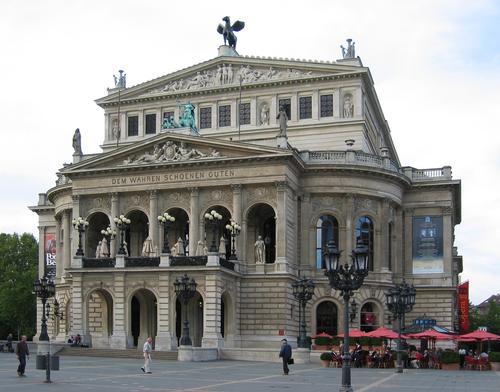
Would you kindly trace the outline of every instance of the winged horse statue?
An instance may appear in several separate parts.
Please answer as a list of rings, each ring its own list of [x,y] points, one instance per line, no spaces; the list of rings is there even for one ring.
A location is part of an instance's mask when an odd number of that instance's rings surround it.
[[[217,28],[218,32],[223,35],[224,41],[225,46],[227,41],[230,47],[236,50],[236,44],[237,40],[236,35],[233,33],[241,30],[245,27],[245,23],[241,21],[237,20],[231,25],[229,16],[225,16],[222,20],[226,23],[222,24],[219,24]]]

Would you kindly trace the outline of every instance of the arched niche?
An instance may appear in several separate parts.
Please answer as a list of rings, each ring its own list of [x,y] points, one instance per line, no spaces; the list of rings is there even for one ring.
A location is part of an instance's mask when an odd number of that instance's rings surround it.
[[[179,238],[181,238],[183,242],[184,250],[184,254],[188,255],[189,245],[189,216],[185,210],[181,208],[171,208],[166,211],[171,216],[175,217],[175,220],[168,229],[168,243],[171,250],[178,241]],[[164,231],[160,237],[163,238]],[[163,245],[163,242],[160,244]]]
[[[103,289],[97,289],[90,292],[87,297],[86,306],[86,314],[87,330],[91,337],[91,340],[93,347],[109,347],[109,338],[113,333],[113,300],[111,294],[107,291]]]
[[[182,335],[184,324],[182,307],[187,305],[187,319],[189,322],[189,335],[191,339],[193,347],[201,347],[203,337],[204,305],[203,297],[201,296],[199,292],[196,292],[192,298],[188,301],[186,305],[178,298],[176,298],[176,334],[178,346]]]
[[[140,348],[145,341],[150,335],[153,339],[153,343],[157,332],[157,299],[153,292],[147,289],[143,288],[138,290],[131,296],[128,304],[129,308],[129,314],[128,337],[127,341],[129,347],[137,347],[139,344]]]
[[[101,234],[101,230],[105,230],[110,224],[109,216],[102,212],[93,212],[87,219],[89,225],[85,232],[86,238],[85,251],[85,255],[92,258],[96,257],[96,252],[98,243],[103,239],[103,235]]]
[[[332,301],[328,300],[324,300],[317,305],[316,310],[316,334],[322,333],[326,333],[332,336],[336,336],[338,333],[338,308],[336,304]]]
[[[143,244],[149,234],[149,221],[147,215],[143,212],[139,210],[134,210],[127,213],[126,217],[131,220],[131,222],[125,236],[125,241],[127,242],[127,246],[128,254],[135,257],[141,256]]]
[[[269,204],[263,203],[259,203],[254,205],[248,210],[246,219],[247,225],[247,258],[249,262],[255,262],[255,243],[260,235],[265,242],[265,263],[274,263],[276,256],[276,215],[274,209]]]

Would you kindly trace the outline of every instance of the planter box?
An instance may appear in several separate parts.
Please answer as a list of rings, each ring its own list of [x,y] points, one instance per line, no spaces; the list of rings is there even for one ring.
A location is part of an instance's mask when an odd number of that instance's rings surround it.
[[[500,373],[500,362],[490,362],[491,370],[494,371],[499,371]]]
[[[328,360],[321,360],[321,363],[323,367],[330,367],[330,361]]]
[[[441,369],[444,370],[459,370],[460,368],[460,364],[458,363],[442,363],[441,365]]]
[[[314,350],[329,351],[330,350],[330,346],[324,345],[317,345],[313,344],[312,347],[313,351]]]

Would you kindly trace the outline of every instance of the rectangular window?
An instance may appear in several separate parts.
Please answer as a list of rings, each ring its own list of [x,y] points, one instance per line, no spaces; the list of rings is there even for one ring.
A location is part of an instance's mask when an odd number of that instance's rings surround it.
[[[212,118],[211,107],[202,107],[204,108],[200,108],[200,129],[212,128]]]
[[[231,106],[229,105],[224,105],[219,107],[218,127],[223,127],[230,126],[231,124]]]
[[[171,117],[174,117],[174,112],[172,111],[167,111],[163,113],[163,120],[168,119]]]
[[[331,94],[327,95],[321,95],[320,98],[320,116],[323,117],[332,117],[333,115],[333,96],[334,95]]]
[[[146,122],[145,133],[148,134],[155,134],[156,132],[156,114],[146,114],[145,118]]]
[[[128,136],[137,136],[138,134],[138,116],[129,116],[127,119],[127,128]]]
[[[287,115],[287,116],[290,121],[291,115],[291,99],[289,98],[285,98],[287,99],[279,99],[279,104],[278,111],[283,106]]]
[[[308,96],[310,97],[300,97],[299,100],[299,119],[307,119],[312,118],[312,97]]]
[[[241,125],[250,124],[250,103],[241,103],[239,106],[239,122]]]

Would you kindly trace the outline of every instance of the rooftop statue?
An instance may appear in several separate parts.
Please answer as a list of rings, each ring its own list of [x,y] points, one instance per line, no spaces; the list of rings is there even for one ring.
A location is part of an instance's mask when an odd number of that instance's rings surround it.
[[[346,39],[348,46],[346,49],[345,47],[341,45],[343,59],[354,59],[355,57],[355,43],[351,40],[353,39]]]
[[[82,155],[81,142],[81,134],[79,128],[77,128],[74,133],[72,141],[72,145],[74,149],[74,154],[80,155],[81,156]]]
[[[115,84],[115,88],[126,88],[126,75],[123,70],[119,70],[119,77],[118,77],[114,75],[113,76]]]
[[[226,23],[224,24],[219,24],[217,28],[218,32],[223,35],[224,41],[224,45],[227,45],[227,41],[230,47],[236,50],[236,45],[237,39],[234,33],[241,30],[245,27],[245,23],[238,20],[231,26],[229,16],[225,16],[222,20]]]

